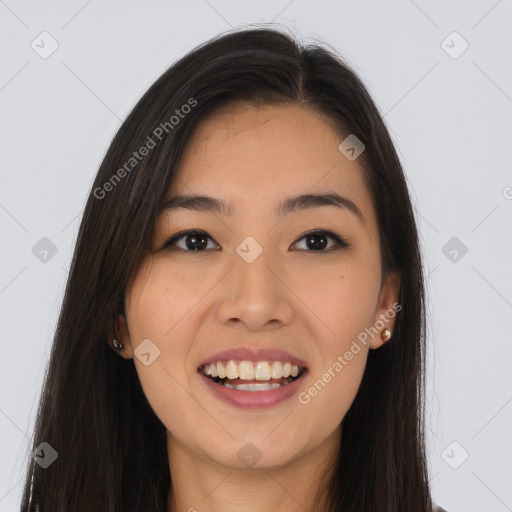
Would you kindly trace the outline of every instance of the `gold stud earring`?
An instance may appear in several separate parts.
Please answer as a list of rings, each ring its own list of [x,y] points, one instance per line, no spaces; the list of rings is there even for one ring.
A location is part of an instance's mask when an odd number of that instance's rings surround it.
[[[391,338],[391,334],[390,330],[386,328],[382,330],[380,335],[382,340],[385,342],[389,340]]]

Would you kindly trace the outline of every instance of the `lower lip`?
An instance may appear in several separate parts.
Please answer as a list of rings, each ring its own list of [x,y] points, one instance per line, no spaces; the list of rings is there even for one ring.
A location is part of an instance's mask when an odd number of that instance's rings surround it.
[[[216,383],[211,379],[200,373],[199,375],[217,397],[231,405],[239,408],[250,409],[258,409],[270,407],[282,402],[295,394],[301,386],[301,381],[306,372],[301,377],[288,384],[275,389],[264,391],[248,391],[232,389]]]

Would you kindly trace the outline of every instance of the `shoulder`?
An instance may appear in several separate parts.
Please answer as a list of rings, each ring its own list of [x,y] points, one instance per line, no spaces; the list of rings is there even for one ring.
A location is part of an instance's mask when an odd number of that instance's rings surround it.
[[[449,511],[442,507],[438,505],[434,504],[433,505],[432,512],[449,512]]]

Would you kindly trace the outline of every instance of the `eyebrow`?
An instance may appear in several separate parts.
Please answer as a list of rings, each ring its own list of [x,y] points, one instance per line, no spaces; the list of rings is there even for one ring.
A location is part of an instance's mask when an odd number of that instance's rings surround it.
[[[352,200],[333,192],[328,193],[304,194],[288,197],[276,206],[275,211],[276,216],[283,216],[292,212],[326,206],[333,206],[347,210],[357,216],[360,221],[364,224],[364,218],[361,211]],[[231,216],[233,212],[232,204],[228,204],[221,200],[207,195],[176,195],[167,199],[161,207],[161,211],[164,211],[181,208],[198,211],[205,212],[219,213],[225,216]]]

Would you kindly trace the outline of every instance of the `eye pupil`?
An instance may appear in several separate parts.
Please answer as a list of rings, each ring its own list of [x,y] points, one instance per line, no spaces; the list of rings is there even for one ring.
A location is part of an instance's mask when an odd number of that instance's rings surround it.
[[[186,235],[186,245],[189,250],[199,250],[204,249],[207,245],[207,239],[208,237],[203,234],[188,234],[190,235]],[[199,242],[197,241],[201,241],[199,246],[193,244]],[[188,243],[189,239],[191,242],[191,244]]]
[[[327,245],[327,237],[323,234],[312,234],[307,237],[308,248],[309,247],[318,250],[324,249]],[[319,237],[323,242],[318,242]],[[312,242],[311,244],[310,246],[310,242]]]

